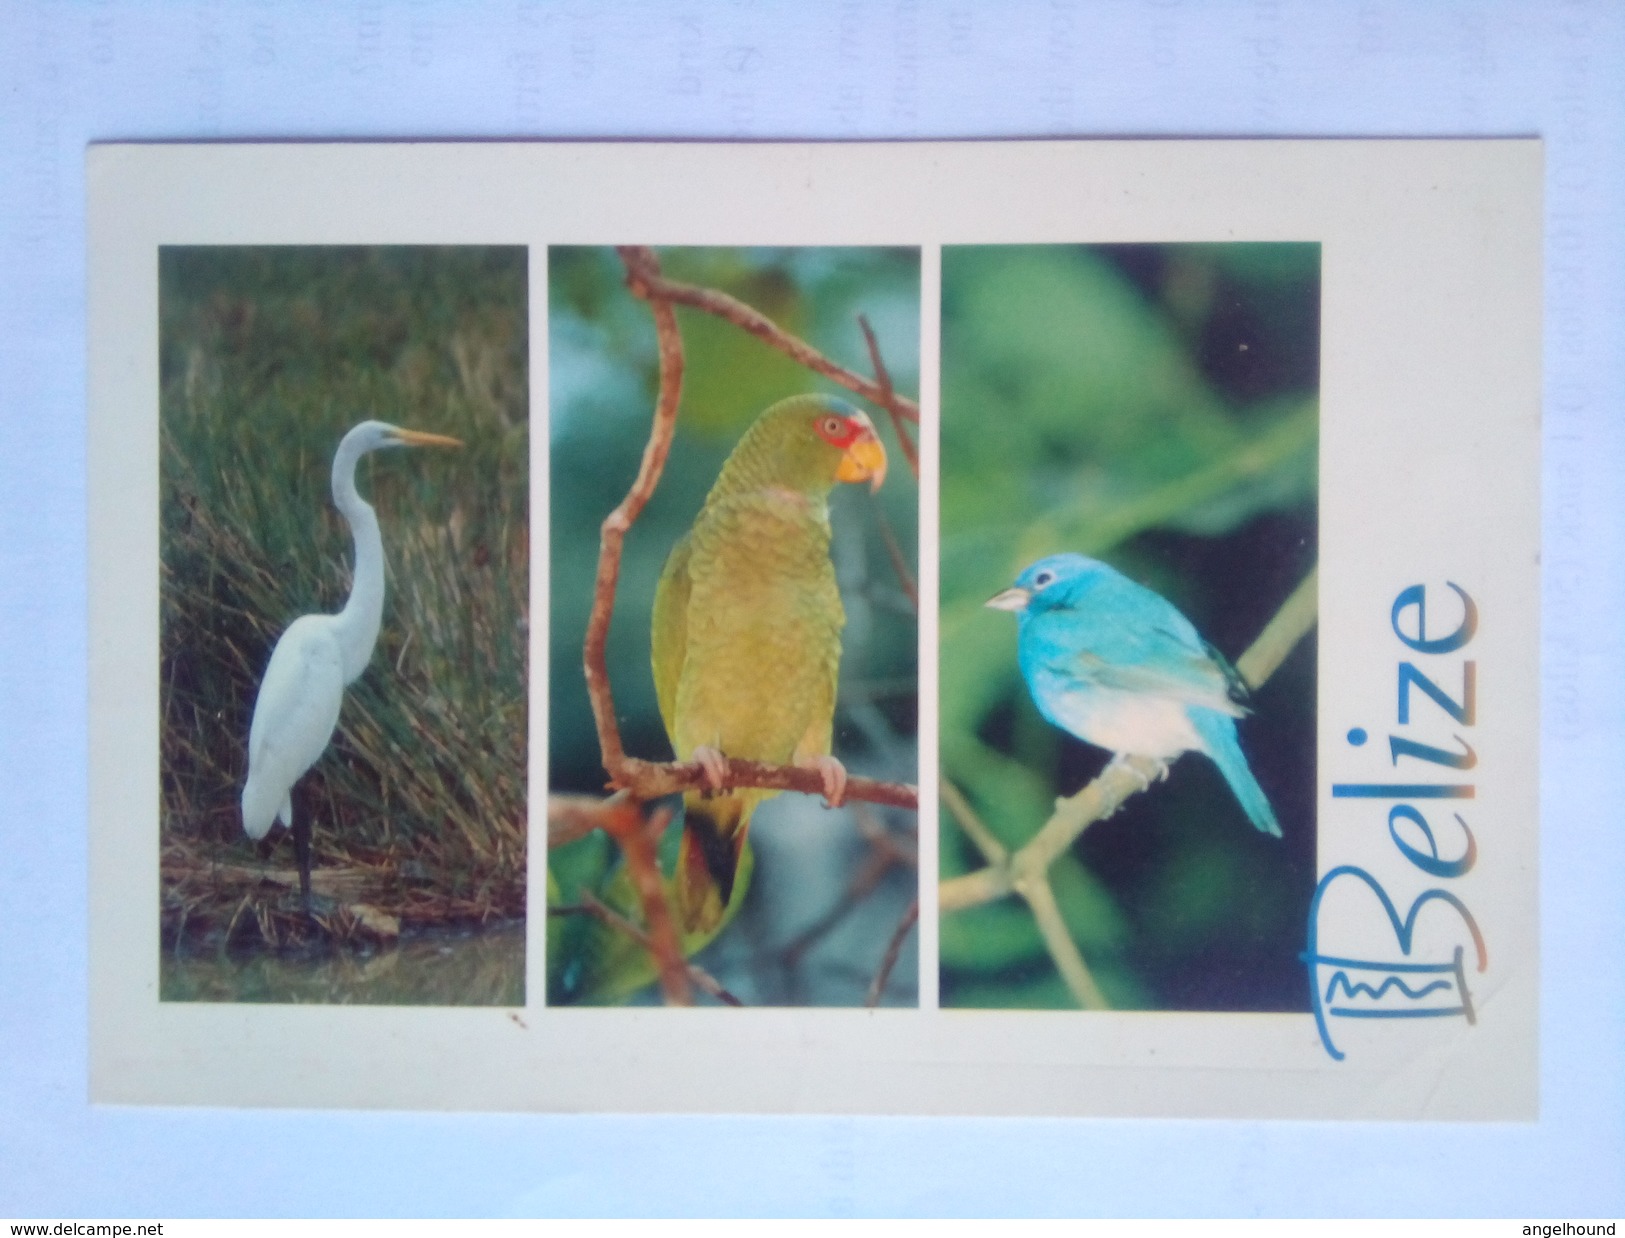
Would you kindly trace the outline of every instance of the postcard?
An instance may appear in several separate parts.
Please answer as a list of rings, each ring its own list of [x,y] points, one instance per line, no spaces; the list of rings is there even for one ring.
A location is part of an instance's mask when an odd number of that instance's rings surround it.
[[[844,144],[311,144],[103,146],[90,151],[91,1097],[121,1103],[586,1111],[1529,1119],[1538,1112],[1537,691],[1542,146],[1500,140]]]

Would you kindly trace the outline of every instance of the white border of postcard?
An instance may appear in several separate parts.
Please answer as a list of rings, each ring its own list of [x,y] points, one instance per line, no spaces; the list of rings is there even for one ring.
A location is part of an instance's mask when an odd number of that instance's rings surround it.
[[[1537,689],[1542,147],[1534,140],[716,145],[162,145],[94,147],[90,154],[90,988],[92,1100],[137,1103],[549,1110],[1530,1119],[1537,1109]],[[922,882],[920,1010],[546,1009],[543,999],[545,847],[532,831],[527,1008],[417,1008],[168,1003],[158,1001],[157,246],[168,244],[527,244],[531,254],[532,412],[546,416],[546,253],[549,244],[906,245],[923,247],[921,873],[936,873],[934,559],[939,247],[946,243],[1318,240],[1323,252],[1318,774],[1319,980],[1343,963],[1401,968],[1343,975],[1343,990],[1456,956],[1472,1019],[1192,1013],[1028,1013],[937,1009],[934,881]],[[1470,725],[1441,714],[1400,727],[1395,692],[1407,664],[1457,706],[1468,674],[1477,691]],[[547,615],[545,434],[533,435],[533,608]],[[546,779],[546,656],[532,656],[530,788]],[[1399,762],[1393,740],[1474,756],[1470,771]],[[1430,834],[1389,827],[1395,806],[1447,807]],[[1404,799],[1420,783],[1472,787],[1452,800]],[[1443,647],[1464,628],[1454,585],[1477,609],[1470,643]],[[1477,854],[1461,872],[1458,819],[1470,828]]]

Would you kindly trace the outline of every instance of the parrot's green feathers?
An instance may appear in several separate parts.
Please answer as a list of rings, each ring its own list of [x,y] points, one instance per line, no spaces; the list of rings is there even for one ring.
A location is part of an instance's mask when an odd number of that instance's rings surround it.
[[[779,402],[760,415],[733,450],[688,534],[674,546],[658,584],[652,617],[652,668],[662,717],[678,759],[688,761],[701,749],[772,764],[809,761],[829,754],[844,614],[830,557],[829,492],[838,482],[883,479],[886,457],[869,419],[843,401],[826,396],[802,396]],[[709,930],[739,897],[729,873],[743,851],[752,811],[771,792],[750,790],[684,797],[689,824],[677,879],[683,925],[691,931]]]
[[[707,499],[707,507],[736,495],[755,494],[770,490],[788,491],[818,499],[825,498],[838,480],[870,480],[872,476],[842,476],[843,463],[861,439],[870,464],[883,477],[885,456],[867,416],[839,398],[824,396],[797,396],[775,403],[753,422],[730,455]]]
[[[615,1005],[654,982],[659,972],[648,950],[638,940],[590,915],[580,913],[550,918],[548,929],[548,1000],[550,1004]],[[704,930],[688,931],[678,925],[680,950],[685,958],[693,958],[709,945],[740,911],[754,871],[754,851],[748,844],[743,849],[734,878],[734,897],[717,921]],[[644,922],[642,907],[624,863],[606,854],[607,869],[602,869],[596,882],[599,899],[634,923]],[[564,901],[550,878],[549,906],[560,906]],[[680,896],[672,883],[666,883],[667,903],[675,908]]]
[[[690,530],[673,546],[658,583],[651,616],[651,663],[659,710],[677,757],[687,762],[703,747],[730,757],[780,764],[808,762],[830,753],[844,613],[830,557],[829,492],[841,481],[882,481],[886,456],[867,417],[839,398],[801,395],[774,405],[758,417],[731,453]],[[663,880],[686,958],[710,944],[741,910],[755,864],[747,833],[754,810],[772,791],[747,789],[714,794],[687,792],[680,838],[662,845]],[[575,907],[548,921],[549,1002],[615,1003],[653,982],[658,970],[644,944]],[[635,923],[644,922],[643,908],[624,866],[602,834],[599,848],[574,849],[569,874],[548,873],[548,905],[563,910],[565,889],[596,889],[602,901]]]
[[[663,569],[655,594],[651,618],[651,658],[657,701],[662,720],[669,734],[673,733],[675,705],[687,638],[687,610],[690,592],[688,572],[690,553],[690,536],[685,534],[673,548]]]

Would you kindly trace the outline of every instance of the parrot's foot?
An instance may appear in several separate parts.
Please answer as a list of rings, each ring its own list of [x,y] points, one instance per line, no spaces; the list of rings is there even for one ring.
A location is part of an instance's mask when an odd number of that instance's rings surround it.
[[[798,767],[817,771],[821,777],[823,794],[828,808],[838,808],[844,801],[848,776],[843,764],[831,755],[821,755],[811,758],[799,759],[795,762]]]
[[[693,750],[690,759],[701,766],[705,774],[706,790],[713,793],[722,790],[727,770],[727,758],[719,749],[708,745],[700,745]]]

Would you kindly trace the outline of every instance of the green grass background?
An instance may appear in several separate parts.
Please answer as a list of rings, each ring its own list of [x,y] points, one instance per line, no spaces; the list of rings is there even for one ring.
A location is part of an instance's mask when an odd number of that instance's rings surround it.
[[[316,801],[315,866],[359,866],[367,872],[364,900],[412,925],[522,916],[525,889],[528,583],[527,253],[514,247],[165,247],[160,254],[162,836],[166,935],[218,935],[232,912],[203,879],[171,880],[174,865],[264,863],[242,832],[238,807],[254,693],[277,636],[301,613],[337,611],[348,594],[352,557],[349,531],[330,501],[332,452],[348,428],[367,417],[460,437],[465,449],[374,452],[358,468],[358,487],[378,511],[389,570],[383,629],[367,672],[347,690],[336,738],[306,778]],[[290,843],[275,862],[292,865]]]

